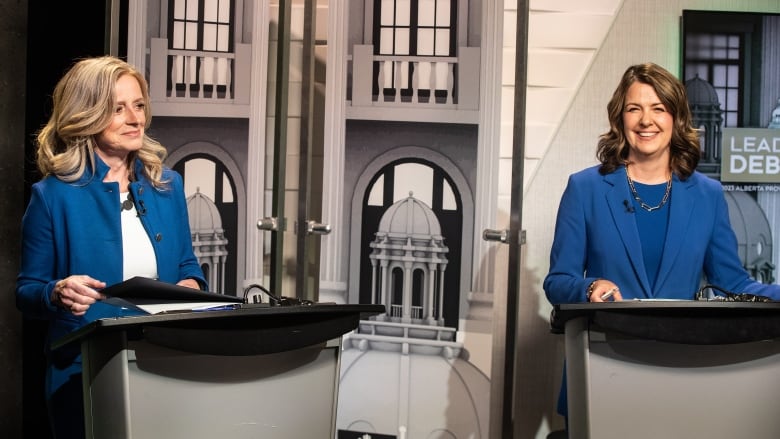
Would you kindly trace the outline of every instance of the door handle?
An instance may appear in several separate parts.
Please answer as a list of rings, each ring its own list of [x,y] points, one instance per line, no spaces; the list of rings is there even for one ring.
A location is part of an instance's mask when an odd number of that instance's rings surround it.
[[[508,238],[508,230],[485,229],[483,232],[483,240],[488,241],[497,241],[502,243],[506,243]]]
[[[488,241],[495,241],[500,242],[505,244],[508,242],[509,234],[509,230],[506,229],[502,230],[488,229],[483,230],[483,240]],[[526,230],[521,230],[519,237],[519,244],[522,245],[526,243]]]
[[[326,235],[331,232],[331,228],[329,224],[324,224],[313,221],[307,221],[307,234],[322,235]]]
[[[274,231],[278,231],[278,222],[277,218],[273,217],[267,217],[260,219],[257,223],[257,227],[259,230]]]

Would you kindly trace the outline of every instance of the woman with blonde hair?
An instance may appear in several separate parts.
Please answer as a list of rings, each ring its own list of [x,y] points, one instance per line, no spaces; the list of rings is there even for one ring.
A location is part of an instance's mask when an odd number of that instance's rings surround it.
[[[206,281],[193,251],[186,204],[181,176],[163,165],[167,150],[145,132],[151,121],[147,82],[142,74],[125,61],[109,55],[80,60],[73,65],[54,88],[52,116],[38,134],[36,160],[42,179],[32,186],[30,200],[22,222],[22,255],[16,290],[17,306],[26,316],[48,320],[46,395],[50,420],[55,438],[84,438],[84,427],[80,346],[67,346],[54,351],[49,344],[97,318],[128,315],[139,311],[103,302],[102,288],[139,276],[198,289],[207,289]]]

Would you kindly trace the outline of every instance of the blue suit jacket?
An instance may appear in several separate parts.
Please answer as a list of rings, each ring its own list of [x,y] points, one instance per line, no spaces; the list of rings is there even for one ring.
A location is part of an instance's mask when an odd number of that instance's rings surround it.
[[[585,302],[587,286],[598,277],[613,281],[619,288],[624,299],[653,298],[691,299],[705,281],[733,292],[746,292],[780,298],[780,286],[761,284],[751,279],[738,258],[736,237],[730,225],[727,205],[721,183],[695,171],[685,182],[673,176],[668,229],[654,290],[645,270],[639,235],[634,216],[629,207],[632,199],[626,177],[626,170],[624,166],[607,175],[599,174],[597,165],[571,175],[560,202],[550,260],[550,268],[543,285],[548,299],[552,304]]]
[[[106,183],[102,181],[110,168],[95,154],[96,172],[88,169],[80,180],[69,184],[50,175],[32,186],[31,198],[22,221],[23,243],[20,272],[17,279],[16,293],[17,307],[28,316],[49,320],[48,336],[50,343],[91,321],[101,318],[137,314],[138,310],[98,302],[92,305],[86,314],[80,317],[52,304],[50,298],[56,282],[70,275],[85,274],[111,285],[123,281],[123,253],[118,182]],[[194,278],[205,289],[207,284],[193,251],[186,203],[181,175],[165,168],[163,179],[170,182],[166,190],[156,190],[142,174],[140,161],[135,161],[137,179],[130,186],[141,221],[151,241],[156,257],[159,280],[173,284],[185,278]],[[79,345],[47,353],[50,364],[47,388],[49,395],[72,376],[81,372]]]

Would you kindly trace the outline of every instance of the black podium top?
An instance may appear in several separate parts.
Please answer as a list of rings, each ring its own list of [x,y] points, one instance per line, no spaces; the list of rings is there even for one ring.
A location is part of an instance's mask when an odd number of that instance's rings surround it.
[[[356,328],[360,319],[385,312],[385,305],[339,304],[315,304],[308,305],[284,306],[271,306],[267,304],[235,304],[236,309],[193,311],[182,311],[125,317],[99,319],[58,340],[51,346],[55,349],[100,334],[125,331],[129,340],[145,339],[152,343],[189,352],[217,355],[250,355],[280,352],[317,344],[336,338]]]
[[[554,306],[551,318],[551,328],[553,333],[563,333],[566,322],[574,318],[587,317],[590,323],[603,329],[617,332],[636,337],[676,343],[695,344],[719,344],[740,343],[780,338],[780,302],[745,302],[654,300],[645,301],[629,300],[620,302],[559,304]]]

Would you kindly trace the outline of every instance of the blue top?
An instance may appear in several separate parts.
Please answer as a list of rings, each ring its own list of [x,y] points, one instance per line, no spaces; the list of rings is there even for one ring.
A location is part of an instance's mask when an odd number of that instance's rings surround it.
[[[551,304],[585,302],[588,285],[598,278],[610,279],[618,286],[624,299],[649,298],[692,299],[704,280],[732,292],[764,295],[776,300],[780,299],[780,285],[761,284],[752,279],[742,265],[737,252],[737,239],[730,225],[727,205],[721,183],[696,171],[684,182],[673,176],[672,186],[673,202],[669,203],[669,219],[655,283],[648,277],[642,240],[637,223],[640,207],[630,208],[633,199],[627,183],[625,166],[607,175],[600,175],[597,165],[570,175],[559,206],[550,258],[550,268],[542,286]]]
[[[651,287],[654,287],[659,268],[666,236],[669,216],[669,208],[672,198],[671,192],[666,202],[660,207],[651,211],[643,209],[637,201],[632,199],[636,215],[637,228],[639,232],[646,272],[651,283]],[[651,206],[658,206],[665,195],[667,184],[647,185],[638,182],[634,182],[637,193],[643,202]]]
[[[67,183],[51,175],[32,185],[31,198],[22,221],[22,242],[21,269],[17,279],[16,292],[16,305],[26,316],[48,320],[48,342],[52,342],[94,320],[109,317],[138,314],[138,310],[97,302],[82,316],[75,316],[69,311],[51,303],[50,298],[56,282],[71,275],[85,274],[104,282],[109,286],[123,281],[123,257],[119,184],[115,182],[106,183],[102,181],[109,170],[107,165],[95,154],[96,168],[94,176],[90,166],[77,182]],[[156,257],[159,280],[174,284],[189,277],[196,280],[206,290],[207,284],[193,251],[186,203],[181,175],[165,167],[163,178],[169,185],[162,190],[154,188],[142,172],[142,164],[137,159],[134,165],[137,181],[129,184],[141,221],[151,241]],[[47,344],[47,357],[49,364],[47,379],[47,397],[73,376],[81,373],[80,348],[76,343],[51,352]]]

